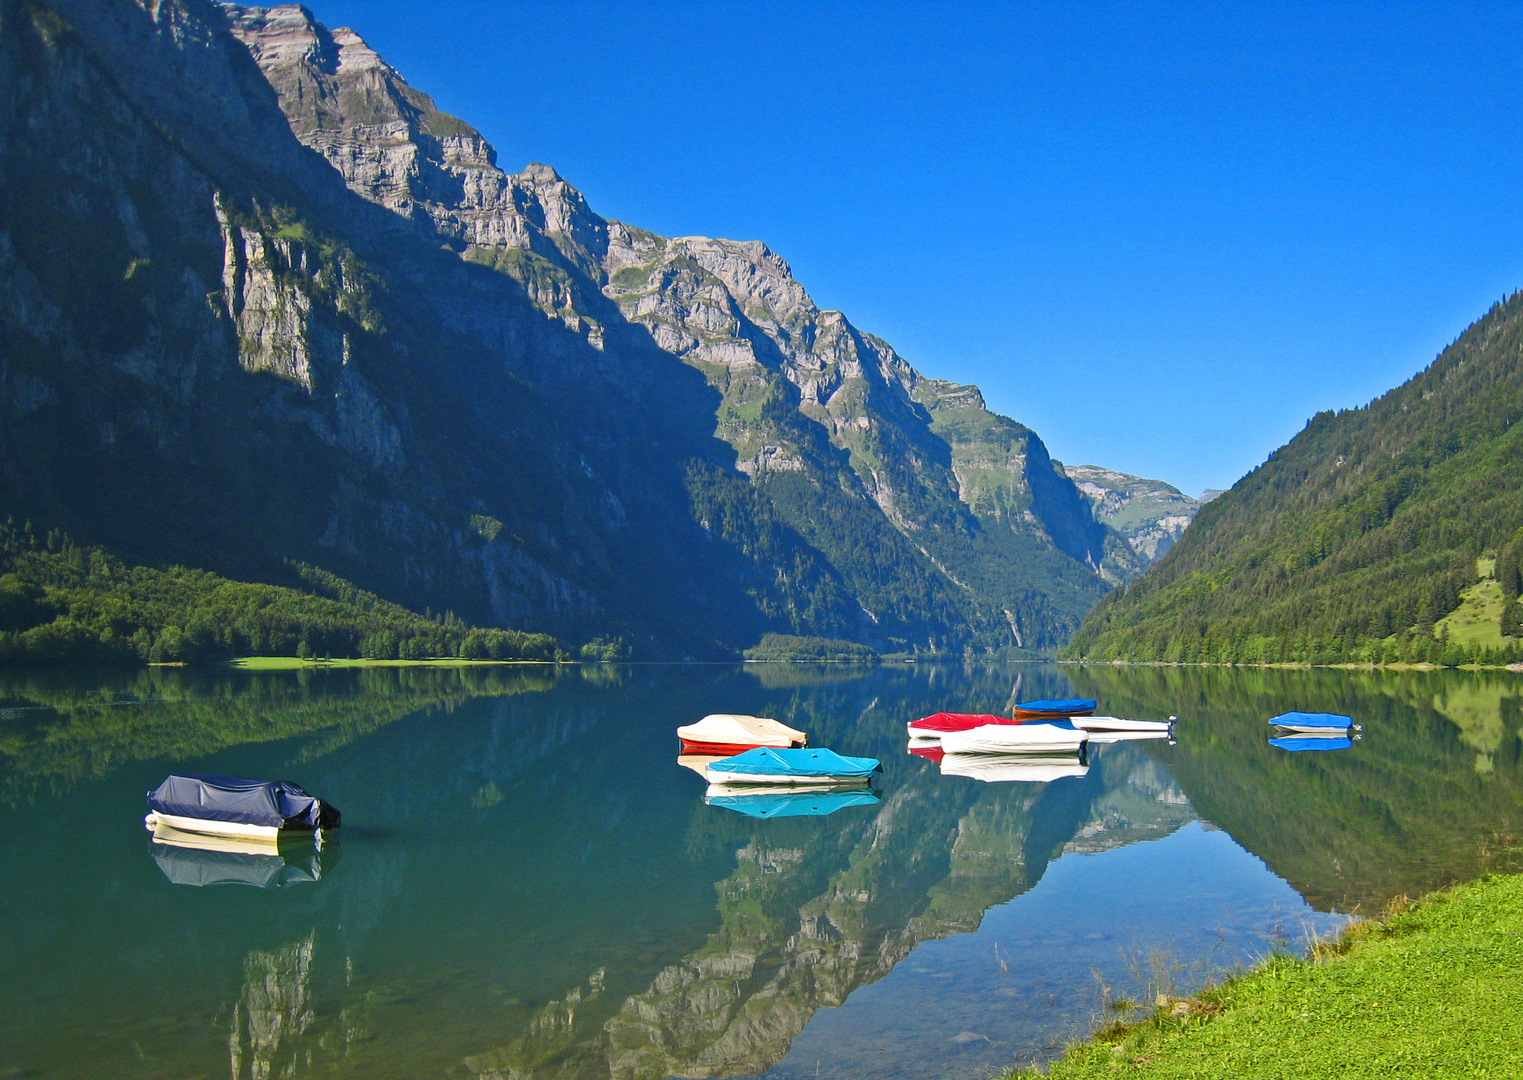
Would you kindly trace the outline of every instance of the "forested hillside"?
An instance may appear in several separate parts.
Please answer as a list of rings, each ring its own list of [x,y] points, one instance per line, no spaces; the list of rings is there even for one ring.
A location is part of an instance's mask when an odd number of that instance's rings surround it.
[[[1463,662],[1521,660],[1518,559],[1523,538],[1523,294],[1516,294],[1493,307],[1419,375],[1362,408],[1320,413],[1295,438],[1225,494],[1205,505],[1176,547],[1144,576],[1101,602],[1064,652],[1071,659],[1260,662]]]

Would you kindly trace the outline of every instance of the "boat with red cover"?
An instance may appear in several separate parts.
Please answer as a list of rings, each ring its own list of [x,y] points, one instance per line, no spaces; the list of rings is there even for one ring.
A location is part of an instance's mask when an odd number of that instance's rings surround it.
[[[975,728],[990,725],[1005,725],[1022,723],[1022,720],[1006,718],[991,714],[969,714],[938,712],[909,723],[907,727],[910,738],[931,739],[939,739],[942,734],[949,732],[971,730]]]

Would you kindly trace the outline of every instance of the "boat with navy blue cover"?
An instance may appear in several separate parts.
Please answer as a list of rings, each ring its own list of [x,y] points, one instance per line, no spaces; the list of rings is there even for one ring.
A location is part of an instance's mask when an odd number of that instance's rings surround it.
[[[826,816],[847,807],[873,805],[880,801],[877,793],[863,788],[810,791],[793,788],[785,790],[738,794],[731,788],[721,786],[721,793],[708,795],[705,800],[708,805],[721,807],[755,818],[765,818],[811,816]]]
[[[1353,746],[1353,740],[1346,735],[1335,733],[1328,735],[1303,734],[1269,739],[1269,745],[1290,752],[1319,751],[1329,751],[1347,749]]]
[[[1018,704],[1012,707],[1012,712],[1015,717],[1033,718],[1038,717],[1068,717],[1092,714],[1098,705],[1094,699],[1040,699]]]
[[[228,776],[189,774],[168,776],[159,787],[147,793],[149,811],[144,824],[151,832],[163,825],[184,832],[201,833],[274,843],[286,834],[308,833],[337,828],[341,822],[341,812],[289,781],[264,781]]]
[[[1339,714],[1302,712],[1294,711],[1281,714],[1268,720],[1271,725],[1289,731],[1312,732],[1362,730],[1361,726],[1355,724],[1351,717]]]
[[[790,749],[763,747],[711,763],[704,771],[711,784],[759,784],[782,785],[811,784],[866,785],[872,773],[881,768],[880,761],[872,758],[845,757],[825,748],[796,748]]]

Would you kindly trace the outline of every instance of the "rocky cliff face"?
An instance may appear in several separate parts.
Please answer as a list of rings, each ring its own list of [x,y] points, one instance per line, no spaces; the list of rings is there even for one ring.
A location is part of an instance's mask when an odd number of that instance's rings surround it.
[[[1120,534],[1138,558],[1136,567],[1121,577],[1128,579],[1165,554],[1174,544],[1207,499],[1195,500],[1162,481],[1148,480],[1092,465],[1066,466],[1064,470],[1091,506],[1095,518]]]
[[[618,631],[652,654],[726,655],[770,630],[851,638],[885,649],[1045,649],[1061,642],[1130,556],[1029,429],[987,411],[976,389],[925,379],[886,343],[815,305],[781,258],[758,242],[662,237],[597,216],[573,187],[545,165],[508,174],[476,130],[440,112],[349,29],[326,30],[302,7],[253,8],[191,0],[65,0],[29,6],[4,2],[1,269],[4,404],[17,422],[2,432],[4,509],[147,559],[173,559],[246,577],[279,578],[290,559],[313,562],[401,602],[578,638]]]

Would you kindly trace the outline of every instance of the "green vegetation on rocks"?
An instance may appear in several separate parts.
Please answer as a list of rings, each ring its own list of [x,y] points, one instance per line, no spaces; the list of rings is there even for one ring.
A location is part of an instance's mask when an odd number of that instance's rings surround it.
[[[1160,1001],[1157,1016],[1136,1025],[1117,1024],[1053,1064],[1047,1076],[1064,1080],[1124,1075],[1177,1080],[1230,1080],[1234,1078],[1459,1077],[1498,1078],[1523,1074],[1523,1045],[1516,1035],[1523,1018],[1523,986],[1515,976],[1523,957],[1523,875],[1495,876],[1438,893],[1380,922],[1356,924],[1338,945],[1316,949],[1307,961],[1276,957],[1258,969],[1190,999]]]
[[[562,653],[554,639],[545,635],[471,627],[452,615],[421,615],[367,593],[325,571],[297,564],[290,566],[293,587],[232,581],[204,570],[128,566],[99,547],[80,546],[55,531],[41,542],[24,530],[0,525],[0,663],[125,662],[208,662],[242,656],[354,657],[419,660],[434,657],[486,660],[558,660]]]
[[[1494,307],[1417,376],[1362,408],[1317,414],[1303,431],[1225,494],[1205,505],[1176,546],[1142,578],[1104,598],[1063,653],[1071,659],[1188,662],[1502,663],[1523,660],[1519,626],[1518,605],[1495,604],[1495,635],[1462,641],[1442,623],[1483,580],[1483,566],[1500,565],[1507,580],[1501,591],[1517,586],[1517,552],[1523,537],[1523,488],[1517,483],[1523,449],[1523,296],[1517,293]]]
[[[873,663],[879,659],[878,654],[866,646],[847,641],[779,634],[766,634],[758,645],[745,651],[745,659],[753,661],[796,662],[838,662]]]

